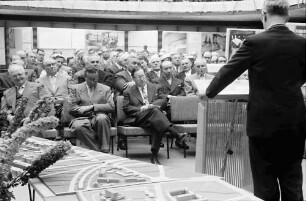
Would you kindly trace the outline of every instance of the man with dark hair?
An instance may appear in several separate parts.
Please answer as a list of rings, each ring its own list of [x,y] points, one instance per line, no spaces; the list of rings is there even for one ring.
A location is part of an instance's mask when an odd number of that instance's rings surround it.
[[[170,132],[172,136],[176,138],[176,145],[182,148],[185,146],[187,146],[185,142],[186,134],[178,134],[162,111],[162,109],[166,107],[166,103],[165,99],[162,99],[158,91],[158,87],[157,85],[146,82],[146,77],[144,72],[141,67],[135,67],[131,72],[135,85],[125,90],[124,93],[123,109],[127,117],[124,121],[124,124],[132,125],[141,127],[148,128],[152,134],[152,140],[151,153],[152,151],[151,163],[156,164],[160,164],[157,157],[159,150],[163,134],[166,132]]]
[[[254,195],[266,201],[279,201],[281,196],[281,201],[303,201],[302,183],[303,183],[302,169],[301,164],[304,150],[306,129],[305,106],[301,89],[302,85],[306,82],[306,72],[305,55],[306,39],[297,35],[288,29],[285,25],[289,17],[289,4],[287,0],[265,0],[263,5],[262,14],[262,21],[265,31],[261,33],[246,38],[240,48],[227,64],[222,67],[206,90],[206,96],[210,98],[214,97],[241,74],[248,69],[250,87],[249,100],[247,109],[248,113],[247,118],[247,132],[249,139],[249,151],[254,187]]]
[[[87,146],[91,149],[108,153],[110,149],[109,145],[110,135],[111,119],[111,115],[115,110],[113,99],[113,94],[111,90],[108,86],[98,83],[98,69],[93,66],[89,66],[85,68],[84,76],[85,74],[85,82],[75,86],[75,90],[70,94],[70,98],[72,106],[70,114],[78,118],[71,121],[70,126],[72,130],[81,141]]]

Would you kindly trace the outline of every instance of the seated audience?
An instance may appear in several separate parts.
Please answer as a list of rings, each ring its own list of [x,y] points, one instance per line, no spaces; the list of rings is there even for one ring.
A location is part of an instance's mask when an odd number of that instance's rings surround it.
[[[208,74],[206,62],[204,59],[197,59],[195,62],[195,67],[196,73],[186,77],[184,81],[186,95],[188,96],[195,95],[197,94],[198,90],[195,83],[195,80],[200,80],[202,79],[209,80],[213,79],[214,76]]]
[[[151,159],[151,163],[156,164],[160,164],[157,157],[159,151],[162,138],[165,132],[170,132],[172,136],[176,138],[176,145],[182,148],[185,147],[187,148],[185,141],[186,134],[178,134],[162,111],[162,110],[166,105],[165,99],[161,99],[158,89],[157,85],[147,82],[146,81],[146,77],[144,71],[139,67],[135,67],[131,72],[135,85],[125,90],[124,93],[123,109],[127,117],[123,123],[134,126],[139,126],[144,128],[148,128],[152,135],[152,141],[151,150],[152,154]]]
[[[70,126],[72,131],[77,137],[80,140],[87,146],[91,149],[97,151],[101,151],[107,154],[110,150],[109,142],[110,142],[111,115],[115,110],[113,98],[113,94],[111,90],[108,86],[98,83],[98,69],[93,66],[86,67],[84,74],[86,82],[78,84],[73,88],[75,88],[74,92],[70,94],[70,98],[72,107],[69,113],[76,118],[70,122]]]

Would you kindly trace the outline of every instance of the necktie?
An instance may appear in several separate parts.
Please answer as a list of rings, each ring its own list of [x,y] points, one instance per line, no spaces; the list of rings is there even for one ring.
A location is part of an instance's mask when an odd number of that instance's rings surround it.
[[[149,103],[147,94],[144,85],[141,89],[143,97],[143,100],[145,104],[146,105],[150,104]]]

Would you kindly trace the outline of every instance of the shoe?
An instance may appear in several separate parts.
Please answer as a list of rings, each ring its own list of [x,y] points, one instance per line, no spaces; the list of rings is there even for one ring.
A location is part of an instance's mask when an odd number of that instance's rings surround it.
[[[61,136],[57,136],[54,140],[55,141],[61,141],[65,140],[65,138]]]
[[[164,148],[165,144],[164,146],[164,143],[160,143],[160,148]]]
[[[181,141],[185,141],[188,135],[187,133],[179,133],[178,136],[177,140]]]
[[[161,165],[161,164],[158,159],[157,156],[152,154],[150,161],[151,163],[157,165]]]
[[[110,151],[110,149],[101,149],[101,152],[105,153],[109,153]]]
[[[185,140],[176,140],[175,143],[176,146],[183,149],[187,149],[185,150],[189,149],[189,147],[186,143]]]
[[[128,149],[127,148],[125,143],[124,140],[120,139],[118,142],[118,145],[119,149],[124,150]]]

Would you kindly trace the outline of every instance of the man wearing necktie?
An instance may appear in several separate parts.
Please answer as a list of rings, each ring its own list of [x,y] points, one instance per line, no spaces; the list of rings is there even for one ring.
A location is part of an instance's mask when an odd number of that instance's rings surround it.
[[[158,86],[149,82],[146,82],[146,77],[144,72],[141,67],[137,67],[132,70],[131,74],[135,83],[135,85],[125,90],[124,92],[123,109],[127,117],[123,122],[125,124],[147,128],[152,134],[152,141],[151,150],[152,154],[151,159],[151,163],[156,164],[160,164],[157,157],[164,132],[170,132],[172,136],[176,138],[176,145],[182,148],[185,146],[187,146],[185,142],[186,134],[178,134],[162,111],[167,105],[166,100],[161,98]]]
[[[46,74],[41,77],[36,81],[40,83],[41,83],[47,91],[48,92],[48,96],[53,97],[55,101],[54,105],[55,111],[55,116],[60,119],[60,122],[57,128],[58,134],[57,139],[61,139],[64,135],[64,126],[62,120],[63,107],[64,99],[69,96],[68,95],[68,88],[72,82],[70,76],[62,71],[58,68],[57,62],[53,59],[48,58],[44,60],[44,66]]]
[[[223,66],[216,75],[206,90],[206,97],[213,98],[228,85],[241,75],[244,71],[248,70],[249,84],[249,97],[247,109],[247,133],[249,141],[249,149],[250,161],[253,178],[254,190],[254,194],[261,199],[267,201],[290,201],[303,201],[303,185],[302,162],[305,143],[306,127],[306,110],[301,87],[306,81],[306,65],[305,61],[306,49],[306,39],[289,30],[287,26],[285,25],[289,18],[289,2],[286,0],[264,0],[261,18],[265,30],[263,32],[246,38],[237,51],[231,58],[228,63]]]
[[[38,83],[28,82],[26,78],[25,71],[25,70],[22,65],[12,64],[9,67],[8,71],[9,75],[15,86],[10,88],[4,92],[1,103],[1,110],[3,110],[7,112],[8,116],[7,115],[7,120],[11,123],[14,116],[15,108],[16,108],[16,104],[19,98],[24,97],[26,97],[28,100],[26,108],[24,112],[24,117],[28,116],[31,110],[34,106],[37,101],[47,95],[47,91],[45,89],[42,85]]]
[[[195,74],[191,74],[190,76],[185,77],[184,83],[185,87],[184,88],[187,96],[189,96],[196,95],[198,92],[197,85],[196,87],[195,80],[211,80],[215,77],[212,75],[208,74],[207,67],[207,65],[205,59],[196,59],[194,63],[195,67],[194,67],[196,72]]]
[[[91,149],[108,153],[110,149],[109,148],[111,120],[111,115],[115,110],[113,98],[113,94],[111,90],[108,86],[98,83],[98,75],[99,77],[98,69],[94,66],[86,66],[84,74],[86,82],[80,84],[76,84],[73,91],[69,96],[69,99],[71,102],[72,107],[69,113],[77,118],[73,119],[70,124],[73,133],[87,146]]]

